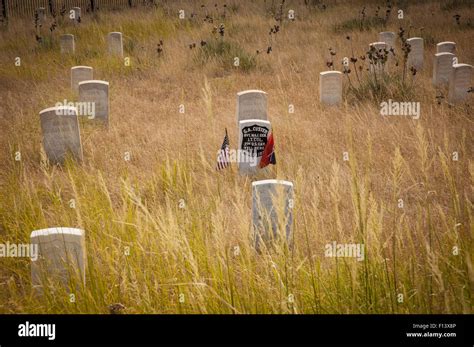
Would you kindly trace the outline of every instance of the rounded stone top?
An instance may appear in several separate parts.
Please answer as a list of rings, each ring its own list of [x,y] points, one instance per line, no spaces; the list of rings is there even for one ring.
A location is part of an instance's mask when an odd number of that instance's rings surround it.
[[[342,75],[342,72],[338,71],[336,71],[330,70],[332,71],[328,71],[320,72],[320,75],[324,76],[327,75]]]
[[[96,80],[88,80],[84,81],[78,83],[79,86],[87,84],[96,84],[107,85],[108,87],[109,83],[109,82],[106,81]]]
[[[88,66],[75,66],[70,68],[72,69],[70,70],[75,69],[93,69],[92,67]]]
[[[247,90],[239,92],[238,91],[237,95],[240,96],[248,94],[256,93],[261,94],[267,95],[267,93],[261,90]]]
[[[261,180],[252,182],[252,187],[256,187],[264,185],[275,184],[284,185],[289,187],[293,187],[293,183],[289,181],[274,179],[267,179],[265,180]]]
[[[83,236],[84,234],[84,230],[76,228],[64,227],[50,227],[52,228],[47,228],[43,229],[35,230],[32,232],[30,237],[32,238],[40,236],[46,236],[56,234],[67,234],[72,235]]]
[[[435,53],[435,56],[439,57],[440,56],[446,56],[446,55],[455,57],[455,54],[454,54],[450,52],[441,52],[439,53]]]
[[[56,106],[54,107],[46,108],[39,112],[40,116],[43,114],[48,113],[54,111],[55,113],[68,114],[72,113],[73,114],[77,114],[77,110],[76,107],[66,106]]]
[[[453,64],[453,68],[461,68],[465,67],[472,68],[473,66],[469,64],[461,63],[459,64]]]
[[[455,42],[449,41],[443,41],[445,42],[441,42],[437,44],[437,46],[444,45],[444,44],[448,44],[455,45]]]
[[[259,123],[261,125],[266,125],[270,126],[270,121],[259,119],[247,119],[245,120],[241,120],[240,119],[239,124],[242,123],[243,125],[249,123]]]

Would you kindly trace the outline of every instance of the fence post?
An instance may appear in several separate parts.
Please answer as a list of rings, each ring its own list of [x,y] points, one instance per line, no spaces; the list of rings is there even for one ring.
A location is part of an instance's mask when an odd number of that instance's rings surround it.
[[[48,3],[50,14],[54,19],[55,16],[55,12],[53,2],[53,0],[49,0]]]
[[[8,21],[7,12],[7,7],[6,0],[2,0],[2,13],[3,19],[6,23]]]
[[[90,0],[91,11],[94,12],[95,8],[95,1],[94,0]]]
[[[129,7],[131,8],[132,6],[132,0],[128,0]]]

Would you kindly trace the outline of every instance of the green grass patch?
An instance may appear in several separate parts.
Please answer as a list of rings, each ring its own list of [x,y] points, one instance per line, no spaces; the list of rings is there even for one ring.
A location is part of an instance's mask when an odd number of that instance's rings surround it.
[[[239,44],[229,41],[218,39],[212,39],[205,45],[201,47],[199,53],[196,57],[197,63],[201,65],[205,65],[210,61],[217,61],[226,69],[236,68],[234,64],[235,57],[239,57],[239,64],[238,69],[245,72],[249,72],[257,67],[257,63],[256,56],[245,51]]]
[[[415,86],[414,82],[410,76],[407,76],[404,81],[400,74],[393,74],[386,73],[382,74],[377,74],[377,78],[374,78],[373,74],[369,74],[365,75],[360,79],[360,83],[354,80],[352,75],[352,84],[348,85],[345,92],[350,102],[367,100],[368,98],[378,103],[384,100],[391,99],[402,101],[409,101],[413,100],[415,92]]]
[[[386,23],[385,19],[380,17],[369,17],[365,18],[356,18],[350,19],[334,25],[334,30],[336,33],[356,31],[367,31],[373,29],[380,29],[384,27]]]

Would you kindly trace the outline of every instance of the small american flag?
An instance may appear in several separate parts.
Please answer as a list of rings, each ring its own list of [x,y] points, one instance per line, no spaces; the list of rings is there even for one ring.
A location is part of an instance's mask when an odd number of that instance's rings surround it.
[[[216,170],[221,170],[229,166],[230,165],[229,154],[229,140],[227,132],[227,128],[225,131],[226,131],[224,139],[221,148],[218,153],[217,163],[216,168]]]

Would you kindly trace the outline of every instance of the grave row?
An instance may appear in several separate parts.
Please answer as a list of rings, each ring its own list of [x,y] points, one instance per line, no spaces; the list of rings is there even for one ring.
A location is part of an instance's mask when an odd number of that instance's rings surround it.
[[[108,54],[112,56],[123,57],[123,41],[122,36],[123,36],[121,32],[110,32],[107,36],[107,40]],[[74,35],[70,34],[65,34],[60,36],[60,54],[75,54],[75,39]]]
[[[43,141],[43,146],[50,162],[62,164],[66,159],[70,153],[75,160],[82,161],[82,149],[80,136],[79,117],[86,116],[90,119],[99,120],[108,125],[109,119],[109,83],[105,81],[93,80],[93,68],[86,66],[76,66],[71,68],[71,89],[79,93],[79,102],[76,106],[58,106],[45,109],[39,112]],[[239,163],[239,173],[244,174],[255,174],[259,169],[259,165],[268,135],[271,130],[271,124],[267,119],[267,93],[257,90],[250,90],[237,93],[237,121],[239,132],[239,148],[242,152],[242,157]],[[250,158],[256,154],[256,161]],[[88,112],[92,109],[94,111],[92,115]]]
[[[454,54],[456,46],[454,42],[442,42],[437,44],[437,52],[435,55],[433,67],[433,85],[437,87],[448,84],[448,101],[451,103],[459,103],[466,99],[470,85],[472,70],[472,66],[468,64],[458,64],[454,62],[456,57]],[[338,105],[342,103],[342,73],[339,71],[325,71],[320,73],[320,80],[319,84],[320,96],[320,102],[324,105]],[[419,70],[423,68],[424,42],[422,38],[416,37],[407,39],[407,43],[411,45],[411,50],[408,56],[408,66],[413,67]],[[112,55],[123,57],[123,48],[122,33],[118,32],[113,32],[108,34],[108,53]],[[389,50],[395,46],[396,34],[392,32],[381,32],[379,35],[379,41],[368,44],[378,50],[385,49]],[[61,35],[60,41],[61,53],[74,53],[75,47],[74,36],[70,34]],[[370,65],[370,71],[380,71],[383,63],[379,62],[376,66]],[[262,102],[266,102],[266,96],[260,96]],[[250,92],[247,96],[253,100],[254,95]],[[246,115],[242,120],[247,120],[250,115]],[[242,95],[242,100],[245,100],[246,95]],[[242,109],[242,114],[245,114],[246,110]],[[266,114],[264,118],[256,118],[266,120]]]
[[[439,42],[436,47],[437,51],[433,66],[433,85],[437,87],[448,84],[448,101],[451,103],[459,103],[466,99],[472,73],[472,66],[467,64],[458,64],[454,62],[456,45],[455,42]],[[338,105],[342,103],[342,74],[338,71],[326,71],[320,73],[320,102],[325,105]],[[424,44],[424,40],[419,37],[406,39],[411,48],[407,63],[409,67],[413,67],[419,70],[423,68]],[[123,57],[123,44],[122,33],[118,32],[110,32],[107,37],[109,55]],[[396,39],[397,35],[393,32],[381,32],[379,35],[379,41],[369,44],[378,50],[383,49],[389,50],[396,46]],[[74,36],[70,34],[65,34],[60,37],[60,50],[62,54],[74,54],[75,50],[75,43]],[[44,20],[45,14],[45,8],[39,8],[37,11],[39,20]],[[74,7],[75,18],[80,18],[81,10],[79,7]],[[370,66],[371,71],[377,71],[381,69],[381,62],[375,66]]]
[[[456,46],[455,42],[439,42],[436,47],[437,52],[434,57],[432,82],[435,87],[448,86],[448,103],[455,104],[463,102],[468,96],[468,91],[471,85],[472,73],[472,66],[468,64],[458,64],[455,54]],[[342,85],[343,73],[335,70],[320,72],[319,85],[319,96],[321,104],[331,106],[342,104],[343,97],[343,89]],[[407,43],[410,45],[411,51],[409,52],[407,61],[408,67],[413,67],[418,70],[423,69],[424,43],[422,38],[417,37],[407,39]],[[377,50],[389,50],[395,46],[396,38],[396,34],[392,32],[381,32],[379,35],[379,41],[369,44],[369,47],[373,47]],[[380,72],[382,68],[381,62],[376,65],[370,65],[370,72]]]
[[[93,68],[86,66],[76,66],[71,68],[71,89],[79,94],[79,102],[74,106],[69,106],[65,105],[52,107],[43,110],[39,112],[43,141],[43,146],[46,154],[50,162],[56,164],[63,164],[69,155],[74,159],[80,162],[83,158],[79,122],[78,116],[85,116],[89,119],[102,122],[108,126],[109,120],[109,83],[105,81],[93,80]]]
[[[109,118],[109,83],[105,81],[93,80],[93,68],[86,66],[76,66],[71,69],[71,89],[79,92],[79,102],[76,107],[72,106],[58,106],[45,109],[39,112],[43,139],[43,146],[49,161],[55,164],[63,164],[68,156],[80,162],[83,158],[79,122],[79,116],[86,116],[108,124]],[[238,140],[240,155],[238,163],[240,175],[253,175],[262,170],[259,166],[271,129],[271,124],[268,120],[267,113],[267,93],[259,90],[250,90],[237,93],[237,120],[239,136]],[[93,109],[93,114],[88,113]]]
[[[76,66],[71,68],[71,89],[79,93],[79,101],[76,106],[66,106],[66,105],[51,107],[39,112],[43,139],[43,146],[50,162],[62,164],[70,153],[77,161],[82,161],[82,149],[80,137],[79,116],[86,116],[90,119],[99,120],[108,125],[109,119],[109,83],[105,81],[93,80],[93,68],[86,66]],[[271,128],[271,124],[267,119],[267,93],[257,90],[249,90],[237,93],[237,121],[239,132],[239,148],[242,152],[242,157],[239,163],[239,173],[244,174],[255,174],[259,169],[259,165]],[[256,161],[250,160],[256,154]],[[92,110],[93,114],[88,113]]]

